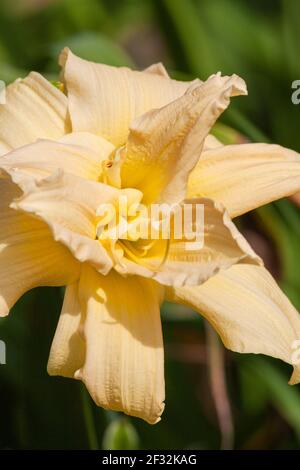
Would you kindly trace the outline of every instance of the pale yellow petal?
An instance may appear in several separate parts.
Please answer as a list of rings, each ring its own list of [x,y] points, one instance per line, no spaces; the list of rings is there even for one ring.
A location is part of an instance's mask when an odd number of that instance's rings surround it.
[[[234,264],[238,263],[255,264],[262,264],[261,260],[255,253],[230,219],[223,207],[211,200],[203,198],[185,202],[187,203],[199,204],[199,208],[203,208],[203,219],[196,227],[195,215],[191,212],[182,215],[188,225],[187,217],[191,217],[191,223],[193,234],[203,232],[203,240],[199,237],[189,241],[184,235],[182,239],[174,239],[173,234],[169,244],[163,244],[166,240],[158,240],[148,255],[142,257],[134,256],[134,252],[140,242],[131,244],[132,250],[127,242],[123,255],[115,269],[124,274],[129,273],[151,278],[164,285],[170,286],[199,285],[215,274],[220,270],[227,269]]]
[[[77,373],[75,377],[82,380],[86,385],[94,401],[100,406],[142,418],[152,424],[158,422],[163,411],[165,394],[164,387],[164,362],[163,343],[159,305],[161,293],[159,286],[149,281],[134,277],[124,278],[113,272],[106,276],[101,276],[89,267],[84,267],[83,274],[80,284],[80,301],[85,314],[85,318],[83,332],[86,343],[86,357],[84,365]]]
[[[158,75],[165,77],[170,78],[168,73],[164,66],[161,62],[150,65],[149,67],[148,67],[144,69],[144,72],[150,73]]]
[[[53,240],[53,236],[46,224],[26,214],[14,210],[8,207],[14,199],[20,197],[21,191],[8,179],[0,178],[0,224],[1,228],[0,235],[0,315],[6,315],[15,302],[27,291],[38,286],[55,286],[64,285],[74,282],[79,276],[79,263],[75,261],[68,249]]]
[[[123,145],[126,141],[128,134],[130,123],[137,117],[153,108],[162,107],[183,94],[191,83],[172,80],[160,74],[134,71],[124,67],[119,68],[87,61],[75,56],[69,49],[64,49],[60,57],[60,63],[63,68],[63,79],[66,85],[73,131],[87,131],[101,136],[110,141],[117,146]]]
[[[121,171],[122,183],[124,187],[132,187],[141,190],[144,194],[144,202],[165,202],[169,203],[180,202],[185,196],[188,176],[198,161],[203,147],[204,141],[219,115],[226,109],[229,104],[231,96],[247,93],[244,82],[238,76],[222,77],[218,74],[212,76],[205,82],[198,86],[192,86],[184,95],[161,109],[152,110],[138,118],[131,125],[124,161]]]
[[[19,172],[11,172],[11,175],[25,193],[10,206],[34,215],[48,224],[55,240],[67,246],[75,257],[82,262],[90,262],[96,269],[105,274],[111,269],[112,265],[111,259],[96,237],[96,212],[99,206],[115,200],[118,194],[117,190],[104,184],[86,180],[63,172],[59,170],[47,178],[37,181],[23,177]]]
[[[40,138],[58,139],[71,130],[67,112],[67,100],[66,96],[38,73],[32,72],[24,79],[16,81],[7,87],[6,98],[6,104],[0,107],[0,155],[6,153],[12,149],[31,143]]]
[[[227,348],[237,352],[246,353],[264,354],[275,357],[295,366],[295,370],[290,383],[300,382],[300,364],[296,364],[295,355],[295,341],[300,339],[300,318],[299,314],[281,290],[266,269],[262,267],[246,265],[235,265],[229,269],[221,272],[200,286],[196,287],[187,287],[176,289],[168,289],[167,296],[168,300],[188,305],[204,316],[218,332]]]
[[[66,288],[63,307],[52,344],[47,368],[49,375],[58,375],[73,378],[76,371],[84,364],[85,354],[85,344],[80,332],[80,323],[82,318],[78,295],[78,283],[74,283]]]
[[[187,197],[196,197],[207,196],[224,204],[232,218],[277,199],[294,194],[300,190],[300,155],[296,152],[277,145],[263,144],[242,144],[240,145],[229,145],[213,149],[203,153],[197,165],[189,177]]]
[[[61,138],[58,142],[47,140],[39,140],[33,144],[26,145],[9,153],[1,158],[0,163],[0,167],[6,171],[15,170],[23,174],[37,178],[47,177],[56,170],[60,168],[68,173],[84,178],[97,181],[102,178],[102,164],[110,155],[114,149],[113,145],[104,139],[100,137],[87,133],[71,133]]]

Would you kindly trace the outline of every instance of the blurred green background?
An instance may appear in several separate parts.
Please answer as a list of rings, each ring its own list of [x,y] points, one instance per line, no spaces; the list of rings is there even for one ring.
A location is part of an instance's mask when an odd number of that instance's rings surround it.
[[[79,382],[48,377],[46,370],[47,359],[62,301],[62,292],[58,289],[43,288],[30,292],[20,300],[9,317],[0,322],[0,338],[7,343],[7,365],[0,365],[1,410],[0,431],[0,449],[105,449],[109,448],[126,449],[215,449],[222,448],[251,449],[300,449],[300,387],[287,386],[290,368],[278,361],[260,356],[240,355],[225,351],[215,335],[198,315],[182,307],[164,305],[163,311],[166,358],[166,409],[161,422],[155,426],[96,408]],[[291,82],[300,78],[300,1],[294,0],[117,0],[0,0],[0,78],[8,83],[32,70],[40,71],[50,79],[58,78],[57,54],[66,44],[76,53],[85,58],[114,65],[129,65],[140,69],[158,61],[163,61],[172,76],[180,79],[203,78],[219,70],[226,74],[237,73],[248,83],[249,97],[235,99],[214,132],[225,142],[256,141],[273,141],[300,151],[300,107],[291,103]],[[279,201],[238,219],[239,226],[296,306],[300,309],[300,222],[299,199]]]

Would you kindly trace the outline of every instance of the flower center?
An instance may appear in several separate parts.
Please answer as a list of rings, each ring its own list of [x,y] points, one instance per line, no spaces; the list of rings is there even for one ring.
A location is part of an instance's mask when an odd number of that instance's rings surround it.
[[[113,203],[106,203],[99,206],[97,212],[97,237],[99,241],[110,254],[116,265],[122,264],[122,260],[126,259],[143,266],[152,271],[157,271],[164,261],[168,250],[169,240],[159,238],[156,226],[151,218],[151,208],[142,204],[143,193],[141,191],[131,188],[121,189],[117,200]],[[106,177],[110,178],[112,174],[110,171],[114,167],[115,162],[111,160],[106,160],[103,165],[105,167]]]

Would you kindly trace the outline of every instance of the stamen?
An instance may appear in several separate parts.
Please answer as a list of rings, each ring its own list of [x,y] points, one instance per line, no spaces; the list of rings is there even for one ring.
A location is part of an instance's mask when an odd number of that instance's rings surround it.
[[[121,166],[123,159],[123,153],[124,147],[119,147],[115,152],[110,155],[109,159],[102,161],[103,179],[103,183],[113,186],[117,188],[121,188],[121,175],[120,177]]]

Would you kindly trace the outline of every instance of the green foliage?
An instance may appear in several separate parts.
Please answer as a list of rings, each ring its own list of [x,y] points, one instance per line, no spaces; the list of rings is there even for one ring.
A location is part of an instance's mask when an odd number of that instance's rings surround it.
[[[54,44],[51,48],[51,55],[55,64],[57,63],[57,58],[61,50],[67,46],[76,54],[85,59],[96,62],[100,62],[115,66],[133,66],[133,63],[128,54],[126,54],[124,50],[110,39],[103,34],[92,32],[83,32],[67,38],[65,38]]]
[[[300,442],[300,395],[296,387],[286,387],[286,373],[281,372],[278,368],[274,366],[269,362],[261,358],[252,358],[246,365],[246,369],[245,373],[251,374],[256,380],[264,386],[272,404],[281,414],[295,431],[299,444]]]
[[[2,0],[0,4],[0,79],[9,83],[35,69],[54,81],[58,79],[57,55],[65,45],[84,58],[109,64],[143,67],[147,62],[164,61],[174,76],[181,79],[204,78],[219,70],[228,74],[237,73],[247,80],[250,98],[237,98],[214,130],[215,136],[227,143],[236,143],[243,136],[253,141],[274,141],[299,151],[299,118],[300,108],[291,104],[291,81],[300,78],[300,3],[295,0],[250,1],[240,0],[55,0],[44,6],[44,2],[34,2]],[[61,295],[58,289],[39,289],[26,294],[16,305],[9,318],[0,319],[0,336],[7,344],[7,366],[0,365],[2,412],[0,427],[0,447],[21,449],[72,448],[106,449],[165,448],[219,448],[220,433],[209,385],[205,348],[205,331],[200,317],[187,309],[166,304],[163,308],[164,334],[166,349],[166,410],[161,422],[153,427],[135,419],[112,414],[96,407],[81,384],[67,379],[50,377],[46,373],[47,358],[59,315]],[[228,353],[225,358],[229,395],[233,411],[237,448],[300,448],[300,388],[287,385],[289,371],[277,361]],[[287,200],[261,208],[239,221],[241,227],[249,227],[266,238],[274,257],[278,260],[278,281],[300,310],[300,210]],[[269,426],[271,421],[279,433],[274,437]]]
[[[107,427],[104,434],[102,448],[105,450],[133,450],[138,449],[139,445],[139,438],[137,433],[134,427],[131,423],[129,419],[121,417],[123,418],[118,418],[112,421]]]

